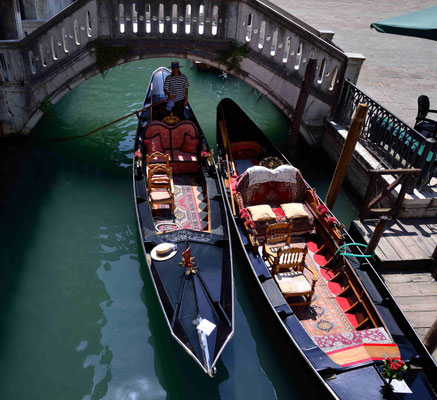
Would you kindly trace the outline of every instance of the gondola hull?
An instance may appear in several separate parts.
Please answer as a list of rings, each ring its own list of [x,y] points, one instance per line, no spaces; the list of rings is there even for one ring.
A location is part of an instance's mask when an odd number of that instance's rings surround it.
[[[313,229],[305,232],[303,227],[294,224],[305,233],[293,233],[292,244],[303,242],[309,248],[306,262],[317,268],[319,275],[314,296],[310,306],[295,306],[288,297],[263,253],[262,235],[257,236],[258,222],[250,224],[245,202],[250,197],[240,193],[248,187],[243,181],[249,176],[255,181],[255,166],[260,163],[274,168],[276,164],[290,165],[285,157],[239,107],[231,99],[223,99],[217,107],[217,142],[222,189],[226,193],[225,200],[230,218],[236,231],[252,277],[282,332],[313,373],[327,397],[346,399],[358,398],[369,399],[388,398],[435,399],[437,369],[434,361],[421,342],[369,261],[362,253],[351,246],[344,246],[341,251],[348,256],[337,255],[339,247],[353,241],[307,183],[304,204],[314,222]],[[409,367],[403,377],[409,393],[398,394],[383,390],[382,361],[388,353],[407,362]],[[263,193],[263,183],[255,187],[260,197],[273,198],[270,192]],[[339,311],[338,315],[321,303],[323,293],[327,293],[326,304]],[[339,328],[342,323],[348,329],[345,333]],[[384,340],[373,340],[380,333]],[[358,289],[362,299],[354,296]],[[277,219],[277,209],[272,205]],[[369,357],[362,356],[365,350]],[[369,336],[369,343],[364,343]]]
[[[221,198],[222,194],[215,162],[208,155],[209,147],[190,106],[185,111],[187,119],[171,126],[158,121],[166,113],[163,89],[164,79],[169,73],[167,68],[161,67],[153,73],[147,92],[144,104],[145,110],[141,112],[134,147],[136,153],[133,166],[133,182],[135,205],[139,230],[146,261],[166,322],[173,337],[209,376],[213,376],[220,355],[233,334],[234,325],[232,261],[226,210]],[[154,202],[150,177],[155,164],[147,164],[148,147],[158,137],[164,148],[166,141],[174,145],[178,140],[199,143],[187,162],[178,160],[184,153],[175,147],[165,151],[174,162],[170,162],[171,193],[173,200],[170,208]],[[165,254],[161,255],[157,252],[163,245],[171,249]],[[187,138],[189,131],[193,136]],[[150,140],[150,131],[154,134]]]

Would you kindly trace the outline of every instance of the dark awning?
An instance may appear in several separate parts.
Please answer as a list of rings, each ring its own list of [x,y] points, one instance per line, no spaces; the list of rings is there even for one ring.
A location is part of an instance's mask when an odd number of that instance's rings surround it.
[[[428,8],[411,13],[377,22],[370,25],[371,28],[375,28],[378,32],[410,36],[428,39],[437,40],[437,6]]]

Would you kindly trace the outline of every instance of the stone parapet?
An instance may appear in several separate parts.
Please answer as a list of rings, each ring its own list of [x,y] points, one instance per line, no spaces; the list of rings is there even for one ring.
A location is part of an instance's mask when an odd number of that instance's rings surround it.
[[[236,1],[220,0],[196,0],[171,4],[156,0],[141,1],[133,0],[106,1],[102,0],[77,0],[67,8],[39,27],[22,40],[0,41],[1,83],[0,88],[4,101],[0,103],[0,117],[3,121],[2,134],[28,133],[38,121],[43,101],[55,102],[78,81],[97,73],[94,51],[86,45],[97,39],[114,48],[128,47],[129,51],[113,64],[117,64],[143,58],[168,56],[200,60],[230,72],[255,87],[272,101],[290,118],[293,112],[308,60],[313,57],[317,60],[318,68],[303,120],[303,124],[322,126],[324,118],[329,116],[338,100],[345,76],[355,81],[358,76],[360,63],[355,56],[350,57],[330,42],[331,34],[319,32],[267,1],[243,0]],[[231,66],[223,57],[222,50],[234,51],[231,42],[239,49],[245,48],[242,63]],[[17,114],[24,117],[14,119]]]

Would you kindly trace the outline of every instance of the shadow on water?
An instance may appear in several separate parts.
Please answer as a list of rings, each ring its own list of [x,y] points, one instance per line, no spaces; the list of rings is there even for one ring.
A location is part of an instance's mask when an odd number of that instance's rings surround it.
[[[32,138],[12,164],[1,194],[1,223],[2,263],[0,285],[0,302],[2,310],[0,317],[1,348],[0,353],[0,397],[46,399],[50,397],[59,399],[76,397],[80,398],[91,389],[94,371],[85,364],[90,352],[108,357],[110,353],[101,346],[100,326],[96,328],[96,320],[103,326],[105,322],[100,304],[109,298],[95,272],[100,264],[96,256],[100,250],[93,236],[93,225],[81,226],[82,202],[60,204],[61,197],[74,195],[73,187],[83,180],[93,179],[88,171],[60,159],[47,148],[38,146]],[[98,204],[89,203],[92,209],[85,212],[97,213]],[[80,249],[81,257],[76,253]]]

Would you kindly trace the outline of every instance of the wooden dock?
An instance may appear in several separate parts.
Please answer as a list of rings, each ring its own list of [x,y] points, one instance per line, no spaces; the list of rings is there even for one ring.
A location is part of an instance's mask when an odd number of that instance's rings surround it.
[[[437,318],[437,283],[433,276],[433,271],[435,276],[437,263],[432,257],[435,253],[437,245],[437,229],[436,218],[423,218],[419,219],[406,219],[388,222],[383,235],[375,251],[377,259],[376,266],[387,286],[422,341],[425,334]],[[362,222],[353,220],[350,230],[351,235],[358,241],[367,244],[376,226],[377,220],[366,220]],[[437,349],[432,355],[437,362]]]
[[[437,218],[413,218],[411,219],[400,219],[388,222],[378,246],[375,251],[380,267],[385,269],[390,268],[406,268],[411,271],[411,269],[423,269],[432,268],[433,261],[432,257],[437,247]],[[351,235],[356,238],[367,244],[374,230],[378,220],[373,219],[361,221],[357,220],[352,222],[350,230]]]

